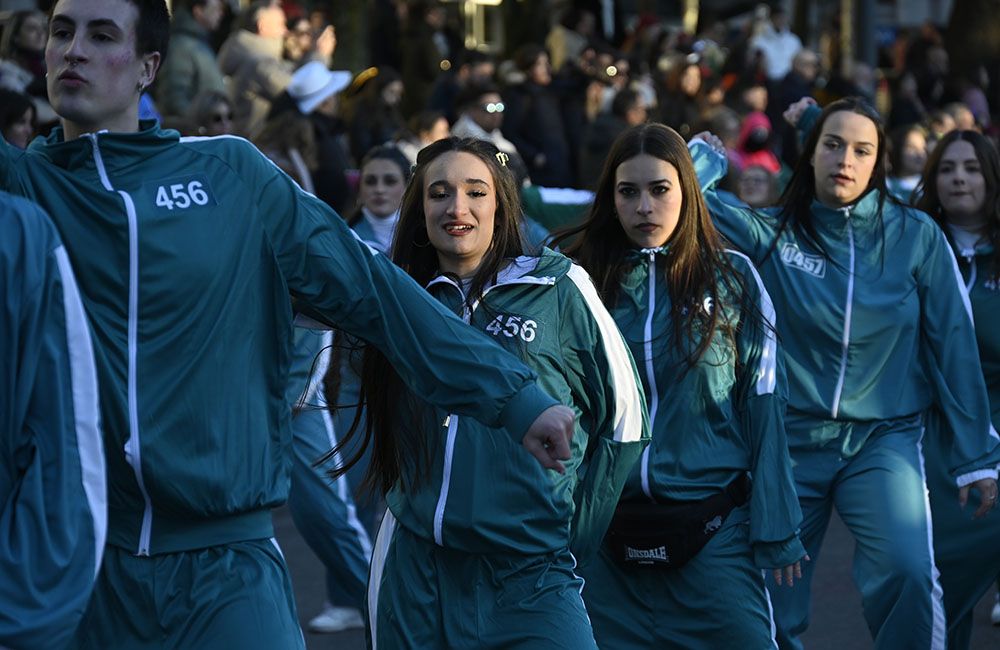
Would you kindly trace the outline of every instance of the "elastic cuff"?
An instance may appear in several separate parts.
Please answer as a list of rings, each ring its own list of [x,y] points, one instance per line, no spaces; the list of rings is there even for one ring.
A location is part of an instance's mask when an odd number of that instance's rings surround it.
[[[998,479],[998,471],[995,469],[984,469],[960,475],[956,479],[957,485],[961,488],[983,479],[987,478]]]
[[[760,542],[753,544],[754,563],[757,567],[765,570],[782,568],[802,559],[807,554],[798,536],[796,535],[786,540],[778,542]]]
[[[510,398],[499,415],[499,424],[509,432],[516,442],[520,443],[525,434],[538,416],[545,410],[560,403],[540,388],[536,382],[531,382]]]

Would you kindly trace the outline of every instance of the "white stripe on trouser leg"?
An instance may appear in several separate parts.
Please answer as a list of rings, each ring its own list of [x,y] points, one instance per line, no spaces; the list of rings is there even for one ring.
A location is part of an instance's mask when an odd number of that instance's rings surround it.
[[[765,569],[762,573],[764,594],[768,608],[768,615],[770,626],[771,640],[776,650],[779,648],[776,640],[776,623],[775,621],[773,607],[769,592],[766,586],[767,573]]]
[[[277,551],[283,562],[285,561],[283,553],[278,542],[274,536],[268,539]],[[300,637],[302,641],[302,647],[305,647],[305,640],[304,633],[301,627],[296,621],[295,625],[299,632]],[[287,562],[283,568],[287,575],[288,570]]]
[[[369,575],[368,588],[368,606],[369,624],[372,650],[377,650],[377,621],[379,592],[389,548],[391,544],[395,528],[396,521],[390,510],[387,509],[378,531],[372,556]]]
[[[943,606],[943,591],[939,578],[940,574],[934,562],[935,556],[933,542],[932,522],[923,453],[922,442],[917,442],[917,450],[919,459],[921,478],[923,485],[923,493],[927,526],[927,542],[931,567],[932,589],[930,593],[933,617],[931,644],[931,650],[945,650],[946,624]],[[925,433],[922,429],[921,441]]]

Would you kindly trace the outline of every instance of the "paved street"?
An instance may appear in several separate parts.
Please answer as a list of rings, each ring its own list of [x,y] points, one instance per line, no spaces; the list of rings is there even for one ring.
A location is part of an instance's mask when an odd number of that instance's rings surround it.
[[[805,639],[806,650],[865,650],[873,647],[861,614],[860,597],[850,580],[851,562],[854,544],[843,524],[835,517],[831,525],[824,545],[814,581],[813,623]],[[301,622],[304,627],[307,620],[318,612],[323,600],[323,567],[296,532],[286,508],[275,513],[275,524],[278,538],[289,564],[297,598]],[[992,598],[991,593],[977,606],[972,650],[995,650],[1000,647],[1000,628],[993,628],[988,621]],[[316,635],[305,633],[308,650],[363,650],[365,637],[360,631],[333,635]]]

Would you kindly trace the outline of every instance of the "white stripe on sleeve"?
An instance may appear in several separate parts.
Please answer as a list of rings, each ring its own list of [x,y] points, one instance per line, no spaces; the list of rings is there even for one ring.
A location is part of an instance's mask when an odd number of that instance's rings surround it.
[[[88,324],[73,272],[65,249],[61,245],[54,252],[62,282],[67,341],[69,357],[76,441],[81,467],[82,482],[94,528],[95,558],[94,575],[99,571],[107,534],[107,503],[105,462],[99,416],[98,385],[92,343]]]
[[[643,403],[628,349],[615,322],[601,301],[590,277],[582,267],[573,264],[567,275],[578,289],[597,324],[604,353],[608,360],[611,375],[610,379],[615,393],[614,430],[614,441],[619,442],[634,442],[640,440],[643,430]]]
[[[776,323],[776,314],[773,303],[757,270],[750,258],[744,254],[731,249],[726,249],[727,253],[731,254],[745,261],[751,272],[759,290],[759,307],[760,313],[764,320],[762,326],[764,333],[763,347],[757,374],[756,389],[756,395],[770,394],[774,392],[776,385],[777,353],[777,344],[775,327]]]

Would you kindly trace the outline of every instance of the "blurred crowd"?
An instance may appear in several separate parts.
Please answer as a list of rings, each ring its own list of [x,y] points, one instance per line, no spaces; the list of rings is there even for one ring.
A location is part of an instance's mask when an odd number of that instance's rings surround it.
[[[522,44],[505,56],[465,49],[457,18],[446,5],[431,0],[379,2],[372,7],[368,68],[352,71],[337,69],[337,39],[355,36],[337,32],[322,4],[295,0],[255,2],[240,10],[225,0],[174,0],[170,51],[156,81],[143,98],[141,113],[191,136],[239,135],[250,139],[283,169],[345,217],[357,212],[361,160],[373,147],[396,146],[413,163],[422,146],[451,134],[488,139],[508,155],[524,186],[584,190],[563,195],[568,202],[585,202],[614,138],[628,126],[652,120],[668,124],[686,138],[705,128],[721,136],[729,152],[731,173],[726,186],[752,205],[770,204],[781,190],[797,155],[794,132],[780,118],[785,106],[807,95],[826,103],[843,96],[862,95],[884,112],[891,131],[892,187],[902,196],[912,189],[933,144],[952,129],[976,129],[994,138],[997,132],[991,113],[997,73],[986,66],[953,70],[939,30],[931,25],[905,32],[879,52],[879,67],[842,59],[833,36],[822,37],[817,50],[808,49],[789,27],[789,16],[779,7],[758,6],[754,11],[722,21],[702,19],[698,34],[691,35],[655,15],[634,15],[620,35],[608,37],[594,12],[563,2],[543,42]],[[0,129],[7,141],[21,148],[53,127],[57,119],[45,97],[43,52],[47,35],[45,6],[4,13],[0,43]]]

